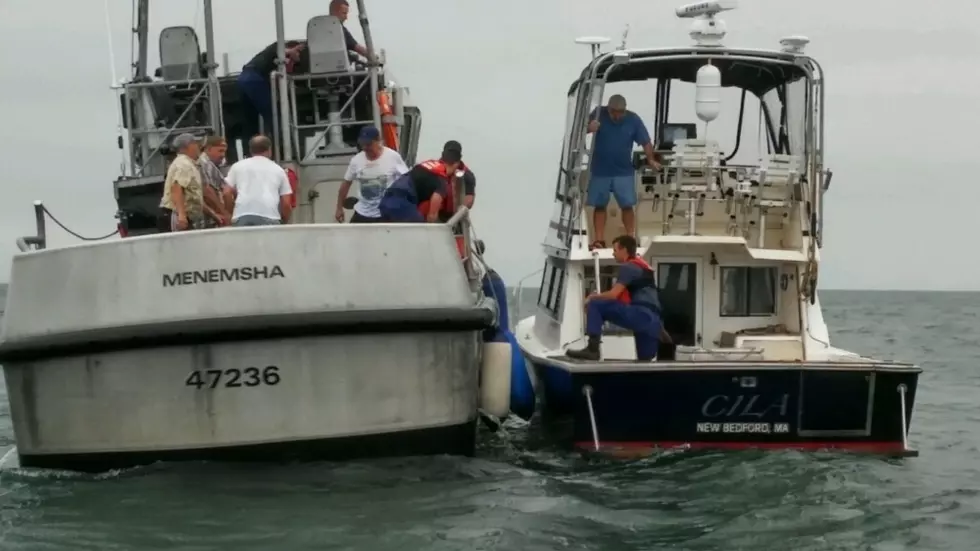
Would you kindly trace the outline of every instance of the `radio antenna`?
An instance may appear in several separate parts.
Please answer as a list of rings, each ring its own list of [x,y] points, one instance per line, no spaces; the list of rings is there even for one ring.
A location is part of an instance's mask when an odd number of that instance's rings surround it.
[[[620,47],[617,49],[621,50],[625,50],[626,48],[627,38],[630,28],[629,24],[626,24],[625,29],[622,35],[622,39]]]

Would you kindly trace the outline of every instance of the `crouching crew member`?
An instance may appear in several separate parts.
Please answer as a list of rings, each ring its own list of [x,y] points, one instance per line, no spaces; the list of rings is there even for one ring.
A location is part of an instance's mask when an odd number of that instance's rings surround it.
[[[637,361],[652,361],[657,354],[661,332],[660,304],[653,270],[643,259],[636,256],[637,242],[632,236],[624,235],[613,240],[613,256],[620,264],[616,283],[608,290],[598,294],[594,293],[586,298],[586,332],[589,343],[585,349],[567,351],[566,355],[571,358],[596,361],[600,359],[600,347],[602,328],[606,321],[633,332],[635,341]]]
[[[447,196],[450,176],[457,170],[460,162],[460,155],[443,155],[443,159],[425,161],[414,166],[411,170],[394,181],[386,190],[380,204],[380,210],[383,222],[407,223],[438,222],[442,204]],[[418,205],[428,201],[429,207],[425,214],[419,212]]]
[[[439,221],[448,222],[455,213],[457,207],[455,197],[457,181],[455,177],[456,172],[462,171],[463,175],[458,181],[462,184],[463,192],[462,205],[472,210],[475,200],[475,191],[476,181],[474,173],[468,168],[462,160],[462,148],[460,142],[451,139],[444,145],[441,160],[458,158],[459,162],[456,171],[449,174],[449,184],[447,188],[447,195],[443,197],[442,205],[440,210]],[[419,210],[424,216],[428,213],[430,205],[422,201],[419,205]],[[461,229],[457,227],[453,232],[460,233]]]

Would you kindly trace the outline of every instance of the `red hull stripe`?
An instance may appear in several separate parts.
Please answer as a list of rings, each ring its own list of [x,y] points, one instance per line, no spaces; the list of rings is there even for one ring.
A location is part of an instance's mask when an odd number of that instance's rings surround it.
[[[808,451],[827,450],[841,450],[866,453],[893,455],[917,455],[916,451],[904,449],[902,442],[871,442],[849,441],[805,442],[678,442],[600,442],[600,448],[597,453],[609,453],[614,456],[618,452],[631,455],[645,451],[649,452],[658,449],[684,448],[697,449],[747,450],[752,449],[781,450],[804,450]],[[575,447],[586,451],[595,452],[594,443],[589,441],[575,443]]]

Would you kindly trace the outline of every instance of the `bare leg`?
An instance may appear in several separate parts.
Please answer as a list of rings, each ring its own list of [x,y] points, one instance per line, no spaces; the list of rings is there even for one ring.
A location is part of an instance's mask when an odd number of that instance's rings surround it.
[[[604,233],[606,222],[606,212],[605,208],[595,208],[593,215],[594,231],[595,235],[593,241],[604,241]]]
[[[635,222],[635,214],[633,208],[622,208],[622,220],[625,227],[626,234],[630,236],[635,236],[636,231]]]

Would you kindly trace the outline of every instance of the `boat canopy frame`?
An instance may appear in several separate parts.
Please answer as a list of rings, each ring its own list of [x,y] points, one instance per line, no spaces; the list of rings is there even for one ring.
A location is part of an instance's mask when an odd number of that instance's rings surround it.
[[[810,229],[819,241],[822,233],[823,204],[822,195],[829,180],[828,173],[823,170],[825,81],[824,71],[816,60],[804,54],[756,49],[735,49],[711,47],[684,47],[686,48],[616,50],[600,54],[593,58],[569,88],[568,99],[575,104],[565,134],[555,195],[567,205],[563,209],[564,226],[572,227],[581,209],[576,205],[578,194],[574,189],[579,183],[581,174],[591,167],[592,136],[587,133],[587,124],[591,113],[602,104],[604,90],[606,83],[676,80],[695,84],[698,69],[708,62],[720,69],[722,88],[734,88],[753,93],[762,103],[768,121],[773,120],[763,98],[768,93],[800,81],[806,81],[804,146],[800,154],[805,158],[805,177],[810,183],[807,195]]]

